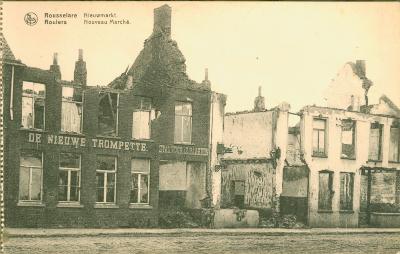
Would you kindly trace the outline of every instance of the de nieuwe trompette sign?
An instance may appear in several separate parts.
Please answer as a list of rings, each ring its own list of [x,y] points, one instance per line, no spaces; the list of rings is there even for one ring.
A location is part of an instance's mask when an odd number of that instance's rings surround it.
[[[93,138],[87,139],[86,137],[82,137],[73,135],[62,135],[46,134],[29,132],[28,135],[28,142],[33,143],[44,143],[53,145],[57,145],[72,146],[76,148],[81,147],[90,147],[104,149],[109,149],[131,151],[144,152],[148,152],[148,144],[144,142],[130,141],[126,141],[116,140],[104,138]],[[159,145],[159,153],[171,153],[180,154],[193,155],[208,156],[208,148],[202,148],[191,146],[163,145]]]

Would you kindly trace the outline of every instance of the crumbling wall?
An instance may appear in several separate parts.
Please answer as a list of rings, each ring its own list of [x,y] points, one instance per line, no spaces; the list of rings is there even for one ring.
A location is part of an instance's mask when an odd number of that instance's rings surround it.
[[[249,112],[245,113],[229,114],[225,116],[224,141],[225,146],[232,148],[233,154],[225,154],[224,158],[229,159],[238,159],[261,158],[270,158],[270,152],[273,147],[273,133],[274,111],[265,111],[263,112]]]
[[[245,181],[245,192],[244,203],[245,207],[260,208],[271,208],[271,204],[275,194],[275,170],[270,162],[245,162],[239,163],[234,162],[226,164],[226,169],[222,171],[221,194],[221,207],[229,207],[233,206],[232,185],[232,181]]]

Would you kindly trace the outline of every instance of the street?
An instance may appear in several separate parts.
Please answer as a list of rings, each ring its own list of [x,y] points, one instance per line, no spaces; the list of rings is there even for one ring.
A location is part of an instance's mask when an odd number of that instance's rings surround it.
[[[28,237],[12,237],[5,240],[5,253],[15,254],[26,253],[34,254],[39,253],[136,253],[202,253],[206,254],[213,253],[333,253],[400,253],[400,233],[385,233],[373,234],[369,233],[359,234],[311,234],[306,235],[296,234],[285,234],[239,233],[241,232],[220,234],[204,233],[157,234],[137,236],[127,235],[78,236]]]

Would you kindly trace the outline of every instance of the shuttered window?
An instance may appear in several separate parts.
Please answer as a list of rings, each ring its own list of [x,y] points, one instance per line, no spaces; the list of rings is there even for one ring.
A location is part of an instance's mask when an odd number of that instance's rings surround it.
[[[349,173],[345,172],[347,173],[340,173],[340,210],[352,210],[353,208],[353,195],[354,177],[354,173]]]
[[[318,209],[321,210],[332,210],[332,206],[333,188],[333,172],[325,171],[323,171],[319,173],[319,186],[318,205]]]
[[[380,161],[381,159],[381,151],[382,137],[382,133],[383,125],[378,123],[372,123],[370,127],[369,144],[369,154],[368,159],[374,161]]]
[[[390,137],[389,156],[389,161],[396,162],[400,162],[399,152],[400,142],[400,128],[396,126],[397,127],[392,127],[390,131]]]

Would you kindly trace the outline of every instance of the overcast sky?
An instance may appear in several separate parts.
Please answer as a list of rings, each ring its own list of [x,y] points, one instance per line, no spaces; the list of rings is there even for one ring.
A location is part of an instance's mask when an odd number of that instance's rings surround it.
[[[200,82],[204,79],[204,68],[208,68],[213,90],[228,94],[227,111],[252,109],[258,86],[262,86],[268,109],[284,101],[290,102],[293,112],[308,104],[324,105],[322,93],[346,62],[361,59],[366,60],[367,77],[375,83],[369,92],[373,104],[383,92],[400,106],[400,4],[395,2],[377,3],[367,3],[345,2],[341,3],[247,2],[174,2],[168,3],[172,8],[172,37],[178,44],[186,59],[187,71],[190,78]],[[72,80],[74,65],[81,47],[84,51],[84,59],[87,64],[89,85],[106,85],[133,63],[143,46],[144,40],[151,34],[153,25],[153,9],[165,3],[159,2],[3,2],[3,32],[14,54],[27,65],[47,69],[52,62],[53,52],[58,52],[63,79]],[[83,14],[85,13],[103,13],[116,12],[118,19],[129,19],[130,25],[83,25]],[[44,25],[44,12],[53,13],[78,13],[78,20],[68,20],[68,25]],[[35,12],[39,18],[39,23],[32,27],[25,24],[24,16],[28,12]]]

